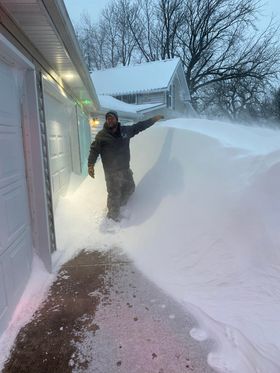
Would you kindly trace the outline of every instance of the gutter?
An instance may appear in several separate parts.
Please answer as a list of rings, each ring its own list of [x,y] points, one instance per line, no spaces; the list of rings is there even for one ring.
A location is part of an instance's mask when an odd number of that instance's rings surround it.
[[[139,113],[143,114],[151,112],[158,109],[167,108],[166,105],[167,104],[159,104],[157,105],[156,105],[152,107],[140,110],[137,110],[137,113]]]

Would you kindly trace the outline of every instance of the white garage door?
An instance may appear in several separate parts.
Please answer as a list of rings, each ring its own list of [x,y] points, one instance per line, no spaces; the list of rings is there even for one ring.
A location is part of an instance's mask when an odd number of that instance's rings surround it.
[[[52,190],[53,202],[56,206],[59,196],[63,194],[67,188],[69,181],[72,168],[70,128],[74,109],[68,106],[54,97],[46,93],[45,96],[45,106],[48,140],[50,166]]]
[[[18,83],[20,80],[15,70],[4,63],[0,61],[0,175],[0,334],[4,329],[19,298],[26,284],[30,272],[32,257],[32,246],[28,195],[26,181],[24,155],[21,122],[21,115]]]

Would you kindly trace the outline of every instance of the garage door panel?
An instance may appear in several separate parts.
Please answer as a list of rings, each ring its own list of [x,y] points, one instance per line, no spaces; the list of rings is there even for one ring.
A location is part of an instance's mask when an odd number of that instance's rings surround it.
[[[59,172],[55,173],[53,173],[51,177],[52,181],[52,190],[54,195],[59,192],[60,186],[60,181]]]
[[[56,161],[57,163],[58,170],[66,172],[67,170],[69,174],[68,156],[67,158],[65,155],[60,155],[57,159]]]
[[[71,147],[70,142],[70,131],[72,116],[73,111],[74,113],[74,106],[66,110],[67,106],[65,103],[65,97],[63,102],[51,95],[47,93],[45,97],[46,120],[47,124],[48,142],[50,162],[51,179],[52,183],[53,201],[55,206],[60,195],[64,193],[68,186],[72,169]]]
[[[6,275],[8,279],[8,283],[13,287],[11,293],[18,299],[25,285],[25,281],[28,277],[31,267],[31,250],[32,244],[30,238],[30,233],[28,228],[23,233],[21,237],[11,246],[7,252],[7,260],[9,261],[9,265],[5,268],[9,267],[9,271],[6,271]]]
[[[67,165],[67,168],[70,167],[69,162],[69,152],[67,152],[68,147],[66,143],[67,143],[66,137],[56,136],[50,136],[49,139],[49,151],[51,162],[52,170],[54,173],[56,172]]]
[[[58,149],[58,155],[63,156],[61,155],[67,154],[68,157],[67,150],[68,150],[64,143],[63,139],[62,137],[58,137],[57,141]]]
[[[5,297],[7,299],[7,303],[6,312],[10,314],[10,310],[14,309],[23,291],[30,273],[31,269],[32,258],[31,251],[31,245],[30,234],[29,230],[25,230],[18,238],[5,252],[1,257],[1,261],[4,275],[5,291],[6,292]],[[5,305],[3,310],[5,313]]]
[[[68,170],[66,169],[62,169],[60,172],[60,181],[61,185],[65,185],[68,181],[69,176],[68,174]]]
[[[29,224],[28,213],[28,206],[26,196],[26,190],[24,184],[19,182],[11,185],[1,190],[0,191],[0,204],[2,212],[0,218],[1,223],[0,236],[0,254],[10,245],[23,230],[27,229]]]
[[[62,169],[58,169],[60,170],[54,174],[52,174],[52,189],[54,194],[65,191],[67,183],[68,183],[69,179],[69,170],[66,168]]]
[[[1,86],[5,88],[0,90],[0,112],[1,124],[5,123],[6,126],[17,126],[19,121],[20,115],[18,108],[19,104],[18,94],[19,95],[17,87],[14,80],[13,71],[7,65],[0,63],[0,76]],[[8,99],[12,97],[14,99]],[[13,81],[11,85],[11,80]]]
[[[18,129],[13,129],[6,127],[0,125],[0,188],[12,182],[18,178],[22,177],[24,171],[23,152],[21,151],[22,145],[19,140],[20,136]],[[7,156],[9,157],[7,162]]]
[[[27,224],[29,224],[29,221],[27,221],[28,213],[28,208],[26,196],[26,191],[23,185],[21,184],[12,186],[8,193],[3,196],[7,199],[5,202],[8,224],[9,239],[18,234],[20,230],[27,228]]]
[[[0,79],[1,83],[0,88],[0,335],[4,329],[21,295],[24,288],[31,269],[32,253],[32,240],[31,236],[29,202],[26,181],[24,151],[21,122],[20,99],[21,90],[17,83],[24,80],[16,78],[18,73],[22,79],[21,72],[0,62]]]
[[[49,150],[50,158],[53,159],[56,157],[57,157],[58,153],[58,146],[56,138],[56,136],[50,136],[49,139]]]
[[[51,121],[51,127],[48,128],[48,135],[55,138],[58,136],[63,136],[63,127],[61,127],[61,115],[57,109],[57,105],[60,105],[59,102],[51,97],[47,96],[46,104],[48,105],[47,107],[48,117]],[[53,105],[55,105],[55,107],[52,111]],[[49,105],[51,105],[50,109]]]

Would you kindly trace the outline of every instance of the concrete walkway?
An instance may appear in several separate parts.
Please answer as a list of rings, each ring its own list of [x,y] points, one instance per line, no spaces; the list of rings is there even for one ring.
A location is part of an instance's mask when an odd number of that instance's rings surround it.
[[[106,373],[207,373],[214,372],[207,364],[207,355],[212,341],[198,342],[190,337],[189,332],[196,323],[178,304],[145,278],[124,255],[115,250],[104,253],[96,252],[83,252],[62,267],[46,301],[34,316],[33,320],[20,331],[13,350],[2,372],[55,373],[79,372]]]

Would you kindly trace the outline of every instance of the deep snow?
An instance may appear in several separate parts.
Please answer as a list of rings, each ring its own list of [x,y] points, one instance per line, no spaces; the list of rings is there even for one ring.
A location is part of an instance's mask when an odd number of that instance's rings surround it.
[[[128,254],[143,273],[179,302],[199,320],[200,329],[192,330],[191,334],[195,339],[215,338],[218,342],[216,350],[211,352],[208,358],[209,364],[221,372],[252,373],[274,373],[280,371],[280,339],[278,329],[280,322],[280,229],[280,131],[265,128],[249,127],[199,119],[175,119],[157,124],[131,140],[132,166],[137,187],[134,195],[123,212],[124,218],[120,224],[113,224],[109,230],[104,218],[106,211],[106,193],[103,171],[100,161],[96,167],[96,179],[86,178],[78,188],[73,188],[79,179],[73,176],[72,187],[66,196],[60,200],[56,213],[56,229],[59,250],[54,258],[59,266],[78,250],[84,248],[104,250],[117,245]]]

